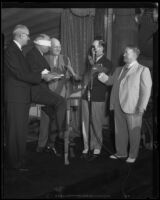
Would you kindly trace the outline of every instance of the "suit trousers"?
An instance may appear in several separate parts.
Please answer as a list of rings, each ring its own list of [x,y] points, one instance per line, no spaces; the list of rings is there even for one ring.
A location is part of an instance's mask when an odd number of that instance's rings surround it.
[[[36,94],[32,94],[32,102],[40,104],[46,105],[46,107],[44,107],[44,112],[49,116],[50,120],[56,119],[56,121],[57,127],[59,132],[64,132],[66,129],[66,102],[65,98],[62,97],[54,92],[52,92],[49,88],[45,87],[41,87],[40,89],[36,91]]]
[[[50,122],[49,116],[42,110],[41,111],[40,127],[40,131],[38,141],[38,146],[41,147],[45,147],[48,141],[48,145],[51,147],[54,146],[55,141],[56,139],[57,133],[57,129],[56,124],[54,119],[52,122],[52,124]],[[51,128],[50,126],[51,124],[52,126]],[[51,131],[51,133],[48,132]]]
[[[91,134],[90,149],[92,150],[97,149],[101,150],[102,146],[103,139],[102,138],[102,128],[104,120],[105,110],[105,102],[92,102],[92,121],[94,126],[95,132],[94,134],[93,129],[91,125]],[[84,100],[82,100],[82,129],[84,145],[84,149],[88,149],[88,136],[89,120],[89,116],[88,101]],[[96,138],[95,133],[97,136],[97,138]],[[98,141],[97,139],[98,138]]]
[[[120,156],[128,156],[128,143],[129,145],[129,157],[133,158],[137,158],[138,154],[141,136],[142,114],[128,114],[123,112],[121,108],[119,103],[118,102],[115,106],[114,110],[115,128],[115,140],[116,154]]]
[[[14,168],[18,168],[21,167],[22,164],[25,159],[26,142],[28,131],[29,110],[30,104],[21,103],[15,102],[8,102],[6,103],[7,111],[7,128],[6,126],[7,132],[7,153],[8,159],[10,166]]]

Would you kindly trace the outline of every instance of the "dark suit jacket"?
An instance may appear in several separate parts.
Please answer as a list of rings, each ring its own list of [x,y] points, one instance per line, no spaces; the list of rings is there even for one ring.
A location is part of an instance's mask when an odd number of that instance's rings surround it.
[[[39,51],[36,47],[33,47],[26,55],[26,61],[28,62],[30,70],[33,72],[40,72],[44,70],[45,69],[49,70],[50,72],[50,67],[46,60]],[[41,90],[42,88],[49,89],[48,84],[48,83],[43,80],[42,80],[40,84],[38,85],[32,86],[31,91],[31,95],[35,97],[36,97]]]
[[[34,84],[39,84],[41,81],[41,75],[40,71],[38,72],[30,72],[29,68],[25,59],[21,51],[16,44],[12,41],[10,45],[7,48],[4,55],[5,75],[5,100],[8,102],[14,102],[29,103],[30,101],[30,93],[31,85]]]
[[[107,59],[105,55],[104,55],[95,63],[98,64],[102,64],[101,70],[98,70],[98,72],[94,73],[93,80],[92,92],[91,97],[92,95],[92,101],[97,102],[104,102],[106,98],[106,94],[107,92],[109,93],[111,89],[111,88],[106,86],[105,84],[101,83],[98,79],[98,74],[101,72],[103,72],[109,75],[111,73],[112,69],[112,65],[111,61]],[[86,99],[87,99],[87,94],[88,86],[86,90],[84,93],[83,98]]]

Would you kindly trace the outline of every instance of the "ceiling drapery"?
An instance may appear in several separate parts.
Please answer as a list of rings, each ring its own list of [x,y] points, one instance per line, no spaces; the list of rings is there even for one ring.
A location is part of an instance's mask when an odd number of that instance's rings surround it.
[[[80,17],[91,16],[95,16],[95,8],[81,8],[83,9],[76,8],[72,8],[70,9],[73,14]]]
[[[27,26],[30,30],[31,39],[35,37],[37,34],[41,33],[45,33],[49,35],[49,36],[53,36],[59,38],[60,36],[60,17],[63,10],[62,8],[2,8],[1,13],[1,30],[4,35],[5,39],[5,44],[8,44],[12,38],[12,32],[14,28],[17,24],[23,24]]]

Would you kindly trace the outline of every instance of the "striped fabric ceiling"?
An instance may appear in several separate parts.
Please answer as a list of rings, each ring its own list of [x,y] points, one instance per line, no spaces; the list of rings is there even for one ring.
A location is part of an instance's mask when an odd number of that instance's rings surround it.
[[[5,44],[7,44],[12,38],[12,32],[14,27],[18,24],[22,24],[26,25],[29,29],[30,31],[31,39],[35,37],[35,35],[41,33],[45,33],[49,35],[49,36],[53,36],[59,38],[60,34],[60,17],[63,9],[61,8],[3,8],[1,13],[1,31],[4,35],[5,40]]]

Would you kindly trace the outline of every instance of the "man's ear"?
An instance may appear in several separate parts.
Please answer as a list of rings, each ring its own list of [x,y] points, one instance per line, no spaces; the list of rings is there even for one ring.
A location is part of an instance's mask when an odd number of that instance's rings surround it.
[[[21,39],[23,39],[23,34],[20,34],[19,37]]]

